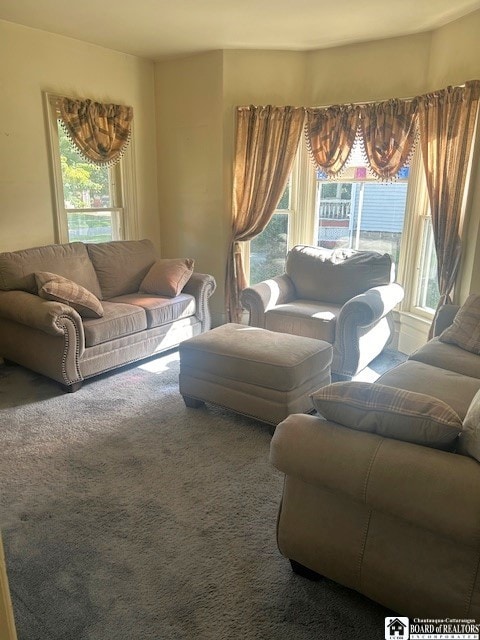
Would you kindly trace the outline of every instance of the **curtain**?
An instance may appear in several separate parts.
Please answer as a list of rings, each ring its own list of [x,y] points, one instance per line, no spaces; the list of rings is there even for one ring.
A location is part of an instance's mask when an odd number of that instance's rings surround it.
[[[434,240],[437,257],[438,280],[440,295],[439,306],[451,302],[450,295],[454,286],[460,262],[461,252],[461,244],[460,235],[465,196],[465,187],[476,121],[480,91],[480,81],[470,81],[462,87],[452,87],[420,97],[419,102],[419,117],[420,139],[430,205]]]
[[[131,133],[131,124],[133,117],[133,107],[111,104],[104,104],[87,100],[74,100],[64,97],[58,99],[58,105],[63,126],[68,136],[85,158],[97,165],[113,165],[119,161],[130,139]]]
[[[308,149],[314,165],[330,177],[337,176],[345,166],[354,144],[359,124],[360,110],[358,106],[346,104],[347,105],[335,105],[327,108],[307,109],[306,116],[305,131]]]
[[[305,110],[301,108],[268,106],[260,107],[251,106],[237,109],[236,132],[236,142],[233,185],[233,210],[232,231],[227,260],[225,293],[227,316],[231,322],[239,321],[241,314],[239,295],[241,290],[247,286],[239,243],[250,240],[263,231],[271,218],[285,188],[298,146],[303,126]]]
[[[408,101],[396,99],[392,99],[384,102],[368,104],[361,107],[360,114],[360,135],[365,156],[371,171],[377,178],[385,180],[394,178],[403,166],[407,165],[413,152],[417,131],[417,100]]]

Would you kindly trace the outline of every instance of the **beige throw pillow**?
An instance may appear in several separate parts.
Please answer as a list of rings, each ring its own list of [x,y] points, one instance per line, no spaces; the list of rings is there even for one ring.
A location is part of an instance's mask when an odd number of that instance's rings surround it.
[[[465,350],[480,355],[480,294],[471,294],[460,308],[454,319],[453,323],[438,336],[441,342],[454,344]]]
[[[66,278],[49,272],[36,272],[35,275],[39,296],[45,299],[60,302],[67,304],[76,310],[82,317],[91,318],[100,318],[105,314],[101,303],[97,297],[85,288]]]
[[[141,283],[140,287],[140,291],[146,293],[169,297],[174,297],[179,294],[192,275],[194,266],[194,260],[190,259],[158,259],[152,266]]]
[[[427,395],[374,383],[360,382],[339,382],[326,386],[312,395],[312,400],[317,411],[327,419],[357,430],[372,432],[387,437],[441,449],[451,449],[462,428],[462,422],[456,412],[448,405],[442,401]]]
[[[463,429],[459,441],[458,450],[460,453],[468,455],[480,461],[480,389],[474,397],[466,414],[463,423]]]

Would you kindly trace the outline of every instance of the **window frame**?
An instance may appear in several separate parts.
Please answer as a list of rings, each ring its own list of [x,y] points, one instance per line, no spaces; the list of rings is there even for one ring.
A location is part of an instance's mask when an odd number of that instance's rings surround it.
[[[420,148],[418,144],[411,160],[401,245],[397,269],[396,280],[405,288],[405,297],[398,309],[402,313],[409,314],[430,322],[434,314],[434,310],[421,307],[416,303],[419,289],[418,279],[422,257],[423,232],[425,220],[430,218],[427,189]],[[310,158],[306,145],[302,139],[297,153],[291,175],[291,197],[290,208],[287,212],[289,216],[288,250],[297,244],[317,244],[316,196],[316,172]],[[250,243],[243,243],[245,271],[249,280]],[[286,212],[283,210],[276,210],[275,213]]]
[[[112,217],[112,232],[115,228],[115,239],[138,239],[138,216],[136,204],[133,128],[130,142],[120,160],[114,166],[109,168],[112,191],[113,206],[106,208],[81,208],[67,209],[65,205],[58,130],[59,113],[57,103],[60,95],[48,92],[43,92],[48,134],[52,189],[55,229],[55,240],[59,243],[68,243],[76,241],[69,239],[68,224],[68,213],[75,212],[81,213],[96,212],[110,212],[118,214]]]

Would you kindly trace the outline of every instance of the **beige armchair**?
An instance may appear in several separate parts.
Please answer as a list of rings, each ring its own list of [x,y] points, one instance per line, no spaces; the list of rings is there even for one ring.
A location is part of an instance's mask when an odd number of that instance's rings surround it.
[[[392,310],[403,298],[404,293],[401,286],[393,282],[393,270],[390,255],[373,252],[354,251],[346,249],[334,250],[298,245],[287,254],[285,274],[244,289],[240,295],[241,304],[250,313],[249,324],[275,331],[320,339],[331,343],[333,347],[332,374],[338,379],[348,379],[369,364],[393,338],[394,332]]]

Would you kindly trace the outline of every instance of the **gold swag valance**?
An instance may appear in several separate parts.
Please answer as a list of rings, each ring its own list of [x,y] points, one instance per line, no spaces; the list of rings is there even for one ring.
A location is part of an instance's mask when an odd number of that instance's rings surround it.
[[[131,134],[131,125],[133,118],[133,107],[127,106],[101,103],[90,100],[79,100],[62,97],[57,102],[63,127],[70,139],[85,158],[97,165],[114,165],[120,160],[130,140]]]

